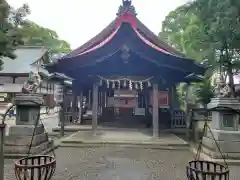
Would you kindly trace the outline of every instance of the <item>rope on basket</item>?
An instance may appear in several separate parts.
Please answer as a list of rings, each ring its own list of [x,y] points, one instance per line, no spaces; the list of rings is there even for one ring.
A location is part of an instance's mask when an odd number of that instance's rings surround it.
[[[216,111],[215,107],[214,109],[207,110],[204,116],[204,127],[202,132],[201,135],[200,141],[198,146],[197,151],[195,158],[195,162],[196,161],[200,160],[201,150],[202,152],[203,140],[204,136],[207,132],[211,132],[210,133],[215,144],[221,156],[222,160],[223,160],[226,167],[227,168],[228,168],[228,164],[227,164],[225,156],[224,156],[218,143],[215,138],[213,133],[209,125],[208,124],[207,120],[208,116],[208,112],[211,111]]]
[[[40,120],[43,127],[45,135],[46,133],[47,140],[49,140],[48,132],[46,130],[42,120],[41,121],[40,114],[40,110],[37,115],[37,119],[35,123],[33,133],[31,139],[31,140],[28,151],[27,156],[28,157],[30,157],[31,150],[33,143],[34,136],[38,125]],[[56,157],[56,155],[54,149],[54,147],[52,151],[51,151],[54,157]],[[42,105],[40,104],[39,104],[34,101],[31,102],[38,104],[38,105]]]

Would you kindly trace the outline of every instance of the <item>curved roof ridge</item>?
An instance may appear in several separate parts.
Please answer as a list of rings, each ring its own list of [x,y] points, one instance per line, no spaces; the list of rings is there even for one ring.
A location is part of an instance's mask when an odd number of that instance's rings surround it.
[[[75,49],[71,52],[65,56],[63,58],[67,57],[72,56],[83,53],[83,52],[88,50],[92,48],[93,47],[106,39],[115,29],[116,20],[115,18],[112,22],[99,33],[88,41],[79,47]]]
[[[65,58],[77,55],[82,53],[85,51],[87,51],[103,41],[116,30],[117,26],[116,26],[119,22],[119,17],[116,17],[112,22],[99,33],[94,37],[79,47],[75,49],[71,52],[62,58]],[[171,46],[166,42],[160,38],[147,27],[136,17],[135,18],[136,26],[138,31],[149,41],[158,47],[163,49],[167,51],[172,54],[182,57],[186,56]]]
[[[186,56],[185,55],[174,48],[166,42],[159,37],[154,33],[144,24],[137,18],[136,17],[137,27],[138,31],[143,33],[147,40],[148,40],[160,48],[162,48],[166,50],[172,54],[177,55],[182,57]]]

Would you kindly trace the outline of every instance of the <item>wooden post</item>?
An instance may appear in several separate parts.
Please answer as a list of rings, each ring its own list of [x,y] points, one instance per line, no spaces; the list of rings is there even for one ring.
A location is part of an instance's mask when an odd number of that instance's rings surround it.
[[[60,117],[59,115],[60,125],[60,135],[62,138],[65,134],[65,129],[66,115],[65,117],[66,113],[66,100],[67,96],[66,95],[67,91],[66,87],[63,86],[62,92],[63,94],[62,99],[62,103],[61,101],[60,108],[61,106],[59,113]]]
[[[176,99],[175,95],[176,89],[175,90],[176,86],[175,84],[172,84],[171,91],[171,102],[170,100],[171,106],[170,107],[171,115],[170,122],[171,120],[170,126],[172,129],[173,125],[173,115],[175,107],[176,107],[175,102],[175,97]]]
[[[80,92],[80,96],[78,96],[78,103],[79,113],[78,111],[79,115],[78,113],[79,118],[78,119],[78,123],[81,124],[82,118],[82,113],[83,99],[83,94],[84,93]]]
[[[149,103],[148,100],[149,102],[148,97],[149,99],[148,91],[144,90],[145,106],[145,107],[148,113],[149,109]]]
[[[107,90],[105,88],[104,95],[104,106],[106,109],[107,105],[107,91],[106,93]]]
[[[159,107],[158,100],[158,84],[153,84],[153,94],[152,99],[153,97],[152,103],[153,101],[153,107],[152,105],[153,109],[152,112],[153,112],[152,116],[153,120],[153,136],[155,137],[159,137],[159,109],[158,105]]]
[[[88,99],[89,99],[88,102],[88,108],[91,109],[92,109],[92,105],[91,98],[92,100],[91,95],[91,90],[89,90],[89,94]]]
[[[76,94],[74,93],[72,93],[72,107],[71,112],[72,110],[71,114],[72,112],[72,121],[75,122],[77,121],[76,112],[76,107],[77,103]]]
[[[191,124],[192,126],[191,121],[191,116],[189,104],[188,98],[189,94],[189,89],[190,85],[188,82],[187,87],[187,88],[185,100],[185,118],[184,116],[185,120],[184,118],[186,125],[187,129],[186,132],[186,136],[189,141],[191,136],[190,137]]]
[[[96,135],[98,120],[98,86],[99,85],[95,84],[93,86],[93,96],[92,111],[92,131],[93,135]]]
[[[175,98],[176,94],[176,86],[174,83],[171,88],[171,101],[173,109],[175,109],[176,105],[175,102],[176,104],[176,96]]]

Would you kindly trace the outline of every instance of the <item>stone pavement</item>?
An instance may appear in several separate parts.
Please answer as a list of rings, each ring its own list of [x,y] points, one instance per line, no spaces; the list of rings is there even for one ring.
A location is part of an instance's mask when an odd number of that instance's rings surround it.
[[[122,148],[102,147],[100,148],[60,148],[56,150],[57,166],[56,173],[52,180],[186,180],[185,172],[186,164],[193,158],[193,154],[186,150],[182,151],[170,150],[145,149],[137,148]],[[14,180],[13,160],[5,160],[5,180]],[[230,167],[230,180],[240,180],[239,167]]]
[[[187,150],[166,150],[152,149],[136,148],[114,147],[80,148],[67,148],[61,147],[55,151],[57,160],[57,168],[53,180],[126,180],[186,180],[185,171],[186,171],[185,167],[188,162],[193,159],[193,153]],[[5,160],[5,180],[14,180],[14,160],[9,160]],[[51,132],[52,128],[57,126],[58,122],[58,117],[51,117],[53,118],[44,119],[43,122],[48,132]],[[230,180],[240,180],[239,166],[232,166],[230,169]]]

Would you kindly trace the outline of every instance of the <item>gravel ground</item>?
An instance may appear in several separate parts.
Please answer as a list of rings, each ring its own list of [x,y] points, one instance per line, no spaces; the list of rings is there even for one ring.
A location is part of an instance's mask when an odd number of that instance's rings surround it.
[[[131,180],[186,180],[185,171],[185,167],[188,161],[193,159],[193,155],[187,151],[172,151],[144,149],[124,148],[103,147],[101,148],[95,148],[89,149],[85,148],[60,148],[56,150],[57,162],[57,168],[53,180]],[[14,179],[13,164],[13,160],[5,160],[5,179],[10,180]],[[230,167],[230,176],[231,180],[239,180],[240,176],[238,172],[240,168],[236,166],[234,167]]]

